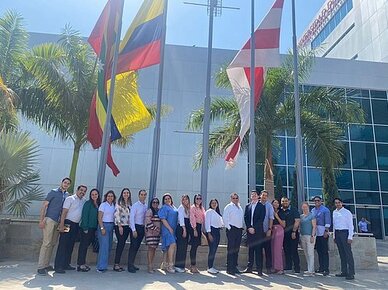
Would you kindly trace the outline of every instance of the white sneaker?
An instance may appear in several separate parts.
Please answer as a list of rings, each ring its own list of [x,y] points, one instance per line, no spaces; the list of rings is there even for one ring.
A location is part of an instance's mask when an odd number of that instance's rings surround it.
[[[213,267],[207,270],[207,272],[211,274],[217,274],[219,271]]]
[[[175,267],[175,271],[178,273],[184,273],[185,271],[186,270],[178,267]]]

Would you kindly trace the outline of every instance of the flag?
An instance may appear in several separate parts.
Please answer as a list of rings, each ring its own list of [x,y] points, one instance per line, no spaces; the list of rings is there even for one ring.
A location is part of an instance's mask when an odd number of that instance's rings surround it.
[[[255,102],[255,108],[257,108],[264,85],[266,71],[266,67],[279,67],[281,63],[279,51],[280,33],[280,27],[284,0],[275,0],[273,5],[254,33],[255,37],[255,86],[254,90]],[[227,74],[235,97],[238,105],[240,115],[241,123],[239,135],[236,139],[227,149],[227,154],[225,158],[227,164],[227,168],[234,166],[238,156],[243,139],[250,126],[250,94],[251,72],[250,65],[251,59],[250,55],[251,51],[251,41],[249,39],[230,64],[227,69]]]
[[[125,36],[120,45],[119,54],[118,69],[118,73],[130,70],[136,70],[160,63],[160,55],[162,32],[164,28],[164,10],[165,0],[145,0],[127,31]]]

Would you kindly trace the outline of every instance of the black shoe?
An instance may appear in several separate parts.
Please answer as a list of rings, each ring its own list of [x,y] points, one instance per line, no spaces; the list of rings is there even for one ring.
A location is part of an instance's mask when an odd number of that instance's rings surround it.
[[[292,268],[284,268],[284,271],[288,271],[292,270]]]
[[[131,273],[136,273],[136,271],[135,267],[129,267],[127,271]]]
[[[295,273],[299,274],[300,273],[300,269],[298,270],[294,270],[294,274]]]
[[[354,275],[348,275],[350,276],[346,276],[346,280],[354,280],[354,278],[355,280]]]
[[[257,275],[259,276],[263,276],[263,272],[262,271],[258,271]]]
[[[239,274],[243,273],[236,268],[235,271],[234,269],[235,274]]]
[[[65,266],[65,270],[76,270],[76,268],[70,265],[69,264],[66,268]]]
[[[322,270],[315,270],[315,273],[321,273],[321,274],[325,272]]]
[[[348,275],[344,273],[339,273],[341,274],[335,274],[336,277],[347,277]]]
[[[323,276],[328,276],[329,275],[329,271],[323,271]]]
[[[55,269],[55,273],[60,274],[65,274],[66,273],[64,269]]]
[[[54,268],[53,267],[49,265],[50,266],[48,266],[44,269],[47,271],[54,271]]]
[[[233,271],[226,271],[227,274],[235,276],[233,275],[235,275],[237,274]]]
[[[249,267],[248,267],[242,272],[245,273],[253,273],[253,269]]]
[[[138,271],[140,269],[136,266],[133,266],[136,271]]]
[[[38,269],[37,271],[38,275],[45,276],[47,275],[47,271],[46,268],[42,268],[44,269]]]

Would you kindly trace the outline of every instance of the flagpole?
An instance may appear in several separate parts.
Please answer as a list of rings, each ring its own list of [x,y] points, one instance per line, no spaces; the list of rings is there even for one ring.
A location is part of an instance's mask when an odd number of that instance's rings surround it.
[[[208,39],[207,62],[206,87],[204,106],[203,134],[202,149],[202,157],[201,180],[201,194],[204,205],[207,201],[208,171],[209,153],[210,112],[211,100],[211,74],[212,54],[213,32],[214,10],[218,0],[210,0],[209,15],[209,26]]]
[[[113,99],[115,86],[115,80],[118,58],[119,47],[121,34],[122,18],[123,7],[120,7],[120,11],[118,28],[115,40],[114,52],[113,59],[111,75],[111,82],[108,100],[107,99],[108,104],[106,114],[106,119],[103,133],[101,149],[99,164],[99,168],[97,178],[97,188],[101,195],[104,188],[106,165],[107,161],[108,149],[111,133],[111,128],[110,130],[111,123],[111,119],[113,103]],[[124,5],[124,1],[122,1],[122,5]]]
[[[250,43],[251,49],[250,80],[250,129],[249,140],[248,163],[249,161],[248,175],[249,191],[256,190],[256,161],[255,130],[255,122],[254,124],[255,116],[255,23],[254,19],[255,1],[251,0],[251,38]]]
[[[304,185],[303,162],[303,147],[301,129],[301,121],[300,104],[299,91],[298,68],[298,55],[297,42],[296,31],[295,8],[295,0],[292,0],[292,15],[293,37],[293,49],[294,83],[295,112],[296,140],[295,138],[296,156],[297,184],[298,207],[299,209],[301,205],[305,199],[304,192]]]
[[[163,23],[163,29],[161,39],[160,57],[159,72],[158,85],[157,100],[157,104],[155,124],[153,140],[152,156],[151,165],[151,170],[149,190],[149,194],[152,198],[156,196],[156,192],[158,169],[159,155],[160,147],[161,113],[162,99],[163,87],[164,65],[165,44],[166,40],[166,32],[167,14],[168,0],[165,0],[164,4]]]

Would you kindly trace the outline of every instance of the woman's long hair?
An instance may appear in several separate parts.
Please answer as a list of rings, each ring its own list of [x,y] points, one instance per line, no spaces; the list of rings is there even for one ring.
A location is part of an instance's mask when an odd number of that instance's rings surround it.
[[[89,199],[92,203],[93,202],[92,197],[92,192],[95,191],[97,192],[98,196],[96,201],[97,209],[101,203],[101,199],[99,191],[97,188],[93,188],[93,190],[92,188],[89,194]]]
[[[212,209],[211,204],[214,200],[217,204],[217,206],[215,210],[221,217],[221,215],[219,207],[219,203],[217,199],[211,199],[209,203],[209,209]]]
[[[190,202],[190,198],[189,195],[185,194],[183,194],[181,198],[181,204],[183,205],[186,215],[189,215],[190,211],[190,206],[191,206]],[[186,205],[184,205],[183,201],[186,197],[188,201],[188,204]]]
[[[157,201],[159,205],[160,203],[160,202],[158,198],[156,197],[155,197],[151,199],[149,206],[152,211],[153,216],[157,215],[159,208],[155,209],[152,205],[154,201]]]
[[[193,202],[194,206],[196,206],[196,202],[195,202],[197,198],[197,197],[201,197],[202,198],[202,195],[201,194],[198,194],[194,195],[194,201]],[[202,203],[202,199],[201,201],[201,202],[199,206],[200,210],[201,209],[203,208]]]
[[[120,196],[118,200],[118,203],[120,206],[132,206],[131,193],[130,189],[128,188],[123,188],[121,192]],[[125,204],[125,201],[123,195],[124,191],[127,191],[125,190],[129,191],[128,204],[128,205]]]

